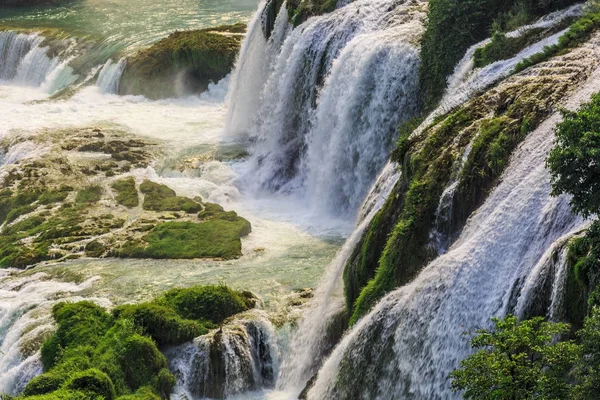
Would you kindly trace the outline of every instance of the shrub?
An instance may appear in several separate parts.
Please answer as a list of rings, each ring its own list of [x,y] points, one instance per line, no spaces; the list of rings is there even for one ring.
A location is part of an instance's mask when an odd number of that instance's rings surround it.
[[[572,196],[570,203],[574,211],[586,217],[600,212],[600,167],[597,162],[600,149],[600,94],[595,94],[589,103],[585,104],[576,112],[563,111],[563,122],[558,125],[556,132],[556,144],[549,156],[547,163],[552,176],[553,194],[558,195],[566,192]]]

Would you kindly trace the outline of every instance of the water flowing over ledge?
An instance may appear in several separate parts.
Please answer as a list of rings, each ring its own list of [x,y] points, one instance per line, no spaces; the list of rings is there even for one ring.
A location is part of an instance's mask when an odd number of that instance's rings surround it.
[[[231,134],[247,135],[251,143],[251,157],[245,181],[251,182],[248,189],[260,193],[277,193],[303,199],[311,210],[322,214],[354,215],[377,176],[387,161],[400,122],[416,115],[418,110],[417,75],[419,60],[417,43],[423,31],[426,3],[415,1],[397,2],[387,0],[365,1],[351,3],[325,15],[311,18],[294,30],[289,30],[284,3],[274,24],[273,32],[267,41],[257,25],[261,23],[260,14],[255,17],[232,80],[229,107],[228,129]]]

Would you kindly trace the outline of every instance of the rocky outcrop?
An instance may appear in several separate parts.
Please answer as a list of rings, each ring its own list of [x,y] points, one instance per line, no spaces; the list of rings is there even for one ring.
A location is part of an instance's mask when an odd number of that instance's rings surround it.
[[[230,73],[234,65],[246,27],[243,23],[199,30],[176,32],[164,39],[132,56],[127,58],[125,69],[121,78],[119,89],[120,94],[128,94],[141,95],[154,99],[199,93],[207,89],[209,83],[216,83]]]
[[[138,138],[118,129],[85,128],[53,131],[31,137],[11,136],[0,142],[0,156],[10,157],[28,148],[43,149],[28,157],[12,161],[0,171],[2,185],[0,192],[0,267],[25,267],[42,261],[63,260],[80,257],[191,258],[208,258],[229,259],[241,256],[241,237],[250,234],[251,224],[232,211],[227,211],[218,205],[180,196],[167,186],[148,180],[136,181],[131,171],[148,167],[161,152],[160,143]]]

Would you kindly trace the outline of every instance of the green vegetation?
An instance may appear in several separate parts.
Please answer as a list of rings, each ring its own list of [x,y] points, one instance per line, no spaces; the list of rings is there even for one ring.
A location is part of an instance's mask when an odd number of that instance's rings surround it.
[[[552,57],[563,52],[567,49],[574,47],[581,44],[590,38],[591,34],[600,27],[600,10],[586,14],[573,23],[567,32],[560,37],[557,44],[545,47],[543,51],[521,61],[515,68],[514,72],[519,72],[531,66],[547,60]]]
[[[456,391],[463,391],[463,398],[473,400],[496,399],[500,400],[551,399],[561,400],[574,399],[592,399],[596,397],[573,396],[572,392],[583,392],[571,384],[569,374],[577,362],[587,365],[587,356],[600,356],[595,348],[591,353],[581,352],[582,348],[572,340],[554,342],[557,335],[566,335],[571,327],[567,324],[546,322],[540,317],[520,322],[513,316],[509,316],[504,319],[492,319],[494,326],[492,330],[480,329],[471,342],[471,346],[478,351],[461,362],[461,367],[452,373],[452,388]],[[582,335],[583,342],[589,344],[589,337],[585,332],[600,321],[600,315],[595,314],[587,323]]]
[[[480,68],[497,61],[511,58],[526,47],[532,44],[543,36],[547,36],[548,32],[543,29],[533,29],[522,35],[517,37],[507,37],[503,32],[497,31],[493,33],[490,43],[475,50],[473,57],[475,67]]]
[[[197,286],[186,289],[173,289],[153,301],[136,305],[125,305],[118,307],[110,314],[100,307],[88,301],[73,303],[59,303],[53,307],[52,314],[57,324],[57,331],[43,344],[41,354],[45,372],[29,382],[20,398],[43,399],[88,399],[92,398],[117,399],[167,399],[175,383],[175,379],[166,368],[166,360],[156,345],[179,344],[206,333],[232,315],[247,310],[248,305],[243,294],[222,286]]]
[[[148,48],[129,58],[121,80],[120,90],[121,94],[131,94],[142,95],[154,99],[181,95],[176,90],[183,88],[189,93],[196,93],[206,90],[210,82],[216,82],[225,77],[233,68],[241,42],[241,37],[239,33],[245,31],[245,25],[241,24],[190,31],[176,32]]]
[[[188,213],[193,213],[198,212],[202,209],[202,205],[186,197],[178,197],[174,191],[165,185],[152,182],[148,180],[145,180],[140,186],[140,190],[145,196],[143,206],[144,210],[161,211],[184,211]]]
[[[166,222],[156,226],[138,242],[132,242],[115,251],[115,255],[119,257],[150,258],[211,258],[216,257],[226,259],[238,258],[242,255],[240,238],[249,232],[250,225],[247,220],[236,216],[236,220],[212,219],[201,223],[189,222]]]
[[[0,225],[5,222],[9,223],[21,216],[29,213],[35,210],[38,205],[49,205],[64,201],[72,189],[67,186],[63,186],[57,189],[36,188],[25,190],[19,190],[15,193],[10,189],[6,188],[0,190]]]
[[[115,181],[111,186],[117,194],[116,200],[120,204],[126,207],[130,208],[137,207],[139,203],[138,193],[136,188],[135,181],[133,177],[129,177]]]
[[[454,390],[463,390],[464,399],[536,399],[589,400],[596,399],[600,390],[600,309],[598,303],[600,292],[596,291],[600,274],[600,222],[596,219],[584,234],[573,238],[568,245],[566,299],[566,316],[576,324],[584,326],[575,334],[576,340],[569,340],[570,325],[547,323],[538,317],[520,322],[512,315],[503,320],[494,319],[494,330],[480,330],[472,342],[472,347],[480,350],[461,362],[461,367],[452,374]],[[553,195],[570,194],[572,210],[586,217],[597,215],[600,210],[598,203],[600,190],[596,165],[597,155],[600,148],[600,136],[596,133],[600,125],[600,94],[596,95],[576,112],[563,111],[564,121],[557,126],[555,147],[550,154],[547,163],[552,175]]]
[[[469,0],[465,1],[447,0],[431,0],[429,4],[428,25],[422,41],[420,79],[421,92],[424,97],[424,104],[427,109],[432,109],[442,96],[446,85],[446,79],[452,72],[457,62],[461,59],[468,47],[484,39],[490,35],[490,31],[505,31],[514,29],[550,11],[565,7],[576,2],[575,0],[550,0],[546,1],[524,0]]]
[[[80,190],[76,195],[75,202],[80,204],[83,203],[94,203],[98,202],[101,198],[103,191],[102,186],[94,185]]]
[[[337,4],[337,0],[292,0],[287,3],[288,15],[289,21],[296,27],[311,17],[328,13],[334,11]]]
[[[597,162],[600,151],[600,94],[595,94],[590,102],[584,105],[576,112],[563,111],[564,121],[557,127],[556,136],[556,146],[551,152],[547,163],[552,175],[553,185],[553,194],[558,195],[566,192],[572,196],[571,205],[574,211],[586,217],[600,212],[600,167]]]

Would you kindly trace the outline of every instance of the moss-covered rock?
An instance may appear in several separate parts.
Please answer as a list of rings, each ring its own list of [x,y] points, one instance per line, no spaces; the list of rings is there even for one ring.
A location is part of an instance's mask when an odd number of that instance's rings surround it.
[[[190,340],[203,334],[207,333],[208,329],[204,326],[196,321],[182,318],[173,308],[164,305],[153,303],[143,303],[141,304],[120,306],[113,311],[113,315],[117,318],[123,318],[131,320],[142,329],[144,333],[152,337],[159,345],[170,344],[179,344]]]
[[[226,76],[233,68],[240,47],[242,35],[238,32],[245,31],[245,27],[242,23],[237,25],[227,26],[190,31],[176,32],[146,49],[127,59],[127,64],[121,79],[120,88],[120,94],[129,94],[142,95],[154,99],[201,92],[207,89],[209,83],[218,81]]]
[[[55,333],[45,341],[41,352],[45,373],[31,380],[20,398],[35,399],[125,399],[146,400],[167,399],[176,383],[175,377],[168,371],[166,359],[158,349],[157,344],[177,344],[207,333],[209,328],[214,328],[227,318],[248,309],[244,294],[223,286],[198,286],[185,289],[173,289],[151,302],[117,307],[111,314],[96,304],[86,301],[75,303],[58,303],[53,307],[52,314],[57,326]]]
[[[132,177],[116,180],[111,186],[113,190],[117,193],[116,199],[118,203],[128,208],[137,207],[139,203],[139,199],[134,178]]]
[[[97,185],[93,185],[95,186],[91,186],[81,189],[77,194],[75,200],[76,203],[93,203],[98,202],[101,198],[103,192],[103,188]]]
[[[138,242],[127,243],[122,247],[114,251],[114,255],[121,257],[148,258],[218,258],[229,259],[241,257],[241,237],[249,231],[249,222],[239,217],[234,221],[214,219],[200,223],[190,222],[166,222],[156,226]]]
[[[216,323],[220,323],[225,319],[235,314],[245,311],[248,307],[242,294],[223,285],[209,285],[205,286],[199,286],[183,289],[173,289],[166,292],[158,299],[158,303],[168,305],[174,309],[185,318],[196,320],[206,320]]]
[[[152,182],[148,180],[145,180],[140,186],[140,191],[145,195],[144,200],[143,207],[145,210],[160,211],[184,211],[188,213],[194,213],[199,211],[202,209],[202,205],[186,197],[177,196],[174,190],[165,185]]]

